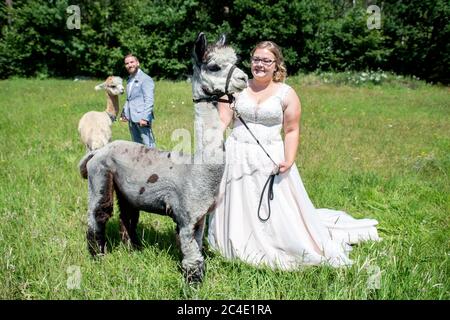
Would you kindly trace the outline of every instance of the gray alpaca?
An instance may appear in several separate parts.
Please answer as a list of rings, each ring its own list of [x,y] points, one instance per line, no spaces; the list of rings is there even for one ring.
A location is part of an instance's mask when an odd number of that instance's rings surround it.
[[[204,274],[204,259],[201,253],[205,216],[214,206],[216,195],[224,170],[223,129],[221,125],[216,103],[209,100],[211,96],[227,93],[235,93],[245,88],[247,84],[247,75],[238,68],[232,69],[237,60],[234,50],[226,45],[224,36],[214,45],[208,47],[205,35],[200,33],[195,43],[193,55],[194,62],[192,86],[194,100],[207,100],[195,103],[195,133],[197,145],[194,157],[188,157],[176,152],[165,152],[148,148],[142,144],[126,141],[115,141],[102,148],[87,154],[80,162],[79,168],[82,176],[88,179],[89,196],[87,241],[90,254],[94,255],[105,254],[105,225],[113,211],[113,189],[116,193],[120,211],[120,233],[122,241],[129,243],[135,247],[139,247],[139,240],[136,233],[140,210],[171,216],[176,223],[183,257],[182,262],[183,272],[188,282],[201,282]],[[227,87],[226,82],[229,72],[231,76]]]

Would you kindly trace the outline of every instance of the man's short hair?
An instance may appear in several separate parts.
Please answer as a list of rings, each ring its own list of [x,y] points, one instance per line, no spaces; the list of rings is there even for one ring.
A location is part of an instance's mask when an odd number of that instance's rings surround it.
[[[128,57],[132,57],[138,62],[140,61],[138,59],[134,54],[131,53],[127,54],[124,58],[124,60],[128,58]]]

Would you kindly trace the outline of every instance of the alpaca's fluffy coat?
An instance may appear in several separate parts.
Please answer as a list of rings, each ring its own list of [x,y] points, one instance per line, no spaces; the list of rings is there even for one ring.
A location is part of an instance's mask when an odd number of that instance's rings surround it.
[[[82,141],[90,151],[98,149],[110,142],[112,134],[111,127],[113,120],[117,115],[119,110],[118,101],[118,95],[123,94],[124,90],[122,83],[122,79],[119,77],[109,76],[104,83],[100,84],[95,87],[96,90],[105,90],[107,95],[107,105],[106,110],[102,112],[96,111],[90,111],[83,115],[79,122],[78,129]]]

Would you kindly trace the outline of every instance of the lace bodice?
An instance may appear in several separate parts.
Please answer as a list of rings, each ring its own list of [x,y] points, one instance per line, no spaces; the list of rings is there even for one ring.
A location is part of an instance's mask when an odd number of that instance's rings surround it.
[[[236,108],[251,130],[261,143],[266,144],[270,144],[281,140],[280,132],[282,127],[283,119],[283,101],[290,87],[286,84],[282,84],[275,94],[258,104],[249,95],[246,89],[240,93],[236,101]],[[235,119],[232,132],[230,136],[235,139],[241,142],[256,143],[255,141],[248,131],[239,119]]]

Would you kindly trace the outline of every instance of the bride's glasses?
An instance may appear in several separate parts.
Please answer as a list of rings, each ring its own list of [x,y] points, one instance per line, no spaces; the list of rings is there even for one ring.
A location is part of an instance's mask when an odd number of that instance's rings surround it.
[[[269,67],[267,66],[273,65],[271,64],[275,62],[275,60],[271,60],[266,58],[255,57],[251,57],[251,60],[252,64],[257,65],[261,62],[263,65]]]

